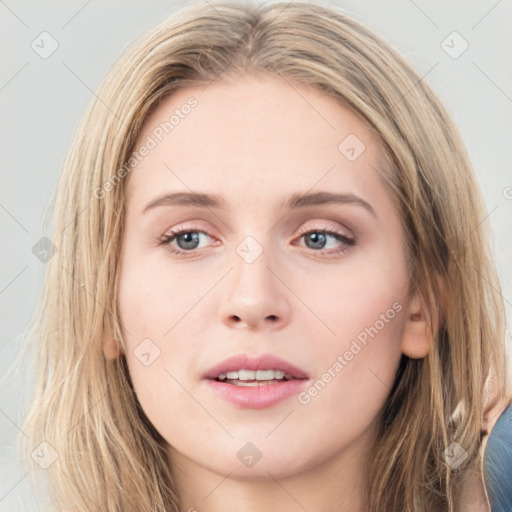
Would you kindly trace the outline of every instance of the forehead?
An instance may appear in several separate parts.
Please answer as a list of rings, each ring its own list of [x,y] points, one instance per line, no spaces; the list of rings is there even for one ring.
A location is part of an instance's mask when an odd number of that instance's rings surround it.
[[[312,86],[301,84],[274,75],[254,76],[249,75],[211,83],[207,86],[184,88],[163,99],[146,120],[135,147],[135,152],[145,145],[152,148],[129,173],[128,200],[142,201],[159,192],[190,189],[216,193],[229,190],[233,199],[245,198],[252,192],[256,194],[276,192],[280,197],[315,187],[345,189],[363,194],[375,189],[381,160],[381,150],[376,138],[358,116],[338,101]]]

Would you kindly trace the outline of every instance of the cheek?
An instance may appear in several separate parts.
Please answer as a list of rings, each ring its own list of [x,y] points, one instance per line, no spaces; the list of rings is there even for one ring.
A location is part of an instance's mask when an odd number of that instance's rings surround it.
[[[342,351],[350,346],[350,341],[357,338],[363,343],[369,339],[369,332],[375,334],[375,327],[379,333],[379,339],[385,339],[393,345],[391,349],[396,349],[403,326],[403,315],[398,314],[404,309],[407,298],[407,273],[404,260],[393,255],[392,251],[384,252],[375,250],[349,258],[320,279],[314,278],[314,287],[310,278],[298,278],[295,284],[298,295],[303,298],[308,308],[314,315],[308,315],[316,324],[318,334],[324,342],[320,346],[328,351]],[[386,350],[388,343],[375,344],[374,350]]]
[[[140,342],[141,337],[154,337],[156,343],[160,344],[174,335],[175,329],[179,328],[181,320],[201,298],[201,280],[197,273],[188,273],[185,281],[179,271],[170,271],[166,256],[159,250],[153,249],[154,254],[149,256],[132,251],[130,255],[124,258],[120,278],[118,296],[118,304],[119,312],[125,331],[127,342],[132,344]]]
[[[173,415],[168,414],[166,410],[178,409],[194,418],[193,403],[186,391],[179,383],[186,385],[188,362],[194,360],[194,333],[201,329],[201,323],[203,316],[201,298],[205,287],[197,273],[188,275],[186,282],[180,281],[179,277],[166,271],[165,258],[143,258],[134,251],[122,261],[117,304],[130,376],[137,396],[146,414],[153,423],[160,424],[160,417],[165,417],[165,424],[172,429]]]
[[[333,278],[325,281],[320,288],[303,288],[299,293],[308,298],[308,306],[318,314],[322,322],[317,322],[319,335],[310,354],[310,360],[315,362],[315,372],[316,382],[299,401],[314,410],[320,421],[329,421],[333,428],[346,428],[346,417],[351,418],[351,428],[362,429],[378,414],[391,390],[401,356],[401,339],[405,322],[407,279],[405,260],[396,257],[392,252],[387,253],[382,251],[353,261],[350,265],[340,266],[339,274]]]

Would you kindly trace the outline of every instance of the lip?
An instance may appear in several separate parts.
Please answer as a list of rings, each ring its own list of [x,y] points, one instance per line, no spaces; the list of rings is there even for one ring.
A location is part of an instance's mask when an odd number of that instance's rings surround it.
[[[292,395],[296,395],[302,391],[309,381],[309,379],[294,379],[277,383],[269,384],[264,384],[257,386],[238,386],[211,379],[206,379],[205,382],[209,390],[217,396],[230,403],[242,408],[251,409],[261,409],[270,407],[287,398]]]
[[[213,367],[204,374],[203,378],[209,389],[219,397],[242,408],[259,409],[269,407],[292,395],[297,394],[304,388],[309,379],[309,375],[303,370],[282,358],[269,354],[265,354],[253,359],[243,353],[231,357]],[[281,370],[291,375],[293,379],[286,381],[267,383],[255,386],[239,386],[215,380],[219,374],[242,369],[253,370]]]
[[[203,379],[209,379],[213,380],[217,378],[219,374],[242,369],[253,370],[281,370],[289,374],[296,379],[309,379],[309,375],[303,370],[289,362],[279,357],[269,354],[264,354],[256,358],[251,358],[245,354],[240,354],[231,357],[218,364],[210,369],[203,375]]]

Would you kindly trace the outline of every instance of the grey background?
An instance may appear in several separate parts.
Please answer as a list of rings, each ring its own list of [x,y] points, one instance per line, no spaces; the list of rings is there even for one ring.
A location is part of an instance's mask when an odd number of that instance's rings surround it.
[[[65,151],[80,117],[103,75],[123,49],[135,38],[182,2],[130,1],[48,1],[28,2],[0,0],[1,65],[0,70],[1,148],[0,159],[0,220],[2,231],[0,254],[0,379],[13,363],[21,345],[21,335],[36,306],[41,287],[44,265],[31,251],[42,235],[51,235],[42,225],[42,216],[53,193]],[[422,73],[444,101],[459,127],[465,140],[483,192],[494,235],[495,256],[498,263],[507,312],[509,360],[511,356],[512,272],[512,154],[512,61],[509,56],[512,45],[512,4],[511,0],[487,1],[392,1],[367,0],[334,2],[392,42]],[[0,391],[0,511],[43,510],[42,497],[31,494],[26,473],[16,462],[14,442],[21,414],[29,398],[31,376],[22,370],[6,377]],[[52,55],[43,60],[30,46],[43,31],[47,31],[60,45]],[[469,48],[456,59],[449,56],[440,45],[454,30],[469,43]],[[455,52],[460,47],[460,41],[447,39]]]

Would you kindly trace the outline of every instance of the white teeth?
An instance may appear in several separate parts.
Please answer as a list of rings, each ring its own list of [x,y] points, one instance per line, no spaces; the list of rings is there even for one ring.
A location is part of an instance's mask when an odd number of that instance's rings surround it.
[[[251,370],[242,369],[238,371],[231,371],[224,373],[220,374],[218,377],[219,380],[225,380],[225,379],[245,381],[254,380],[262,380],[264,381],[277,379],[278,380],[285,379],[290,380],[294,377],[280,370],[259,370],[255,371]]]

